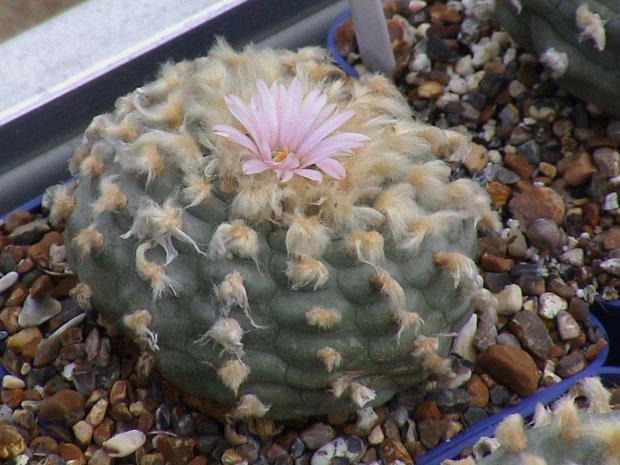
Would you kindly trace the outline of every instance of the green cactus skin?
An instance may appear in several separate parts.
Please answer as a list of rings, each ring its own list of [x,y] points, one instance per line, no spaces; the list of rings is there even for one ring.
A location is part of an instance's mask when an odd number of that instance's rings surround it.
[[[476,269],[471,260],[476,246],[476,227],[498,226],[485,193],[469,179],[448,183],[449,168],[435,156],[450,153],[465,141],[459,134],[422,125],[412,120],[406,101],[387,79],[376,74],[359,81],[348,78],[330,62],[325,49],[307,48],[296,52],[248,49],[238,54],[221,41],[205,58],[164,66],[159,79],[118,100],[114,112],[94,119],[73,159],[72,168],[80,176],[76,187],[56,192],[52,214],[57,221],[66,221],[67,259],[83,284],[90,287],[92,307],[131,337],[154,359],[161,374],[188,393],[229,407],[231,419],[263,416],[274,419],[353,411],[365,405],[380,405],[404,389],[447,373],[450,338],[471,316],[470,291],[476,288]],[[303,82],[306,92],[318,87],[340,108],[357,112],[342,129],[368,135],[371,141],[341,161],[348,171],[345,180],[325,179],[320,183],[299,177],[280,183],[272,171],[251,175],[241,173],[240,148],[210,131],[216,123],[235,124],[223,96],[233,94],[247,102],[255,91],[256,78],[288,84],[296,74]]]
[[[620,4],[614,0],[498,0],[496,8],[496,17],[500,24],[518,44],[539,58],[551,71],[551,76],[559,85],[570,93],[587,102],[595,104],[598,108],[620,116],[620,70],[618,62],[618,50],[620,50]]]
[[[620,411],[612,410],[610,404],[611,394],[603,386],[599,378],[592,377],[581,380],[565,395],[560,398],[549,408],[539,404],[533,417],[533,427],[524,430],[524,420],[518,413],[507,417],[499,424],[495,431],[498,447],[490,454],[475,461],[472,457],[456,461],[448,460],[441,465],[541,465],[564,464],[589,465],[607,465],[620,463]],[[584,398],[576,402],[578,396]]]

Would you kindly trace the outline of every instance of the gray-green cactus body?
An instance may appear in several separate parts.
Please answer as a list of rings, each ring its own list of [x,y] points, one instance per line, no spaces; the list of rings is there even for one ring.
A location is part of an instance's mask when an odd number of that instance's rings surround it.
[[[71,165],[80,175],[75,189],[56,193],[54,216],[66,219],[67,256],[80,281],[91,287],[93,307],[155,356],[159,372],[185,391],[231,407],[231,418],[264,416],[277,419],[346,411],[383,403],[401,390],[446,373],[450,334],[459,329],[471,315],[469,293],[476,285],[477,271],[471,260],[476,246],[476,226],[492,227],[497,224],[484,193],[471,181],[448,182],[450,169],[435,157],[464,147],[462,136],[415,123],[402,96],[385,78],[376,75],[359,81],[347,78],[330,63],[324,50],[310,47],[297,52],[248,49],[238,54],[221,42],[206,58],[165,66],[159,79],[118,100],[116,110],[93,121]],[[364,141],[340,159],[347,177],[314,180],[299,176],[282,181],[283,171],[247,172],[242,147],[221,136],[232,125],[244,130],[231,114],[232,100],[250,102],[259,85],[257,78],[289,92],[302,82],[304,94],[328,102],[331,113],[355,112],[340,130],[355,131]],[[272,151],[274,164],[285,149]]]
[[[497,4],[496,15],[501,26],[524,48],[537,56],[542,63],[550,70],[550,75],[562,87],[572,94],[605,110],[614,114],[620,114],[620,68],[618,58],[620,47],[620,4],[614,0],[499,0]]]

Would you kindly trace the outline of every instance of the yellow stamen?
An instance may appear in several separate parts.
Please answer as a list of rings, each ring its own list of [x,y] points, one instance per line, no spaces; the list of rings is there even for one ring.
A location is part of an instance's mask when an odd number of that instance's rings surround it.
[[[276,162],[281,162],[285,160],[289,152],[288,146],[287,145],[283,145],[282,149],[279,151],[276,150],[272,151],[272,160]]]

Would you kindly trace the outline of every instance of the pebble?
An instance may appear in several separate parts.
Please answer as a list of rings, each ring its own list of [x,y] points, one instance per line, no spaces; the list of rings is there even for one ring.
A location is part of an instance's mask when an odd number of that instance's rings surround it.
[[[586,361],[584,355],[578,351],[574,351],[569,354],[561,358],[558,362],[556,366],[556,374],[562,378],[566,378],[578,373],[584,369],[586,365]]]
[[[522,228],[526,228],[532,221],[542,218],[546,218],[551,220],[557,225],[563,224],[566,208],[564,202],[561,196],[552,189],[548,187],[533,187],[513,197],[509,204],[509,209],[514,218],[518,220]]]
[[[470,399],[470,404],[476,407],[484,408],[488,405],[489,399],[489,390],[487,386],[481,379],[478,375],[473,375],[467,383],[466,385],[466,389]]]
[[[521,310],[523,301],[522,288],[515,284],[509,284],[499,292],[495,294],[498,301],[497,314],[502,315],[509,316],[514,314]]]
[[[385,436],[382,429],[380,425],[375,425],[377,426],[373,427],[369,434],[367,438],[370,445],[376,445],[380,444],[385,440]]]
[[[0,278],[0,294],[8,290],[18,281],[19,277],[18,273],[15,271],[10,271]]]
[[[25,384],[23,380],[19,377],[12,375],[8,374],[3,376],[2,381],[2,387],[5,389],[21,389],[25,388]]]
[[[314,452],[311,458],[311,465],[328,465],[332,464],[334,460],[342,459],[344,463],[355,463],[364,455],[366,448],[362,439],[356,436],[344,436],[335,439],[327,443]]]
[[[516,337],[523,348],[539,360],[543,360],[547,358],[553,344],[550,334],[541,318],[536,313],[525,311],[516,314],[509,324],[509,328],[512,333]]]
[[[525,231],[525,234],[533,246],[545,251],[554,249],[562,245],[565,240],[565,236],[562,231],[554,221],[546,218],[539,218],[531,221],[528,225]]]
[[[16,457],[24,452],[26,448],[26,442],[16,427],[8,423],[0,423],[0,459],[6,460],[15,458]]]
[[[400,440],[392,438],[388,438],[379,445],[379,455],[383,464],[388,465],[395,465],[400,464],[413,465],[413,461],[410,455]]]
[[[521,349],[509,346],[497,345],[492,345],[478,356],[476,363],[476,369],[489,374],[521,396],[527,396],[532,394],[537,390],[540,374],[534,361],[528,353]]]
[[[42,323],[47,321],[61,312],[62,308],[60,302],[50,297],[46,296],[40,298],[36,298],[30,295],[25,300],[18,321],[20,325],[25,328],[37,326]]]
[[[589,154],[586,151],[579,153],[571,163],[564,174],[563,178],[569,186],[579,186],[589,180],[596,169]]]
[[[474,346],[474,339],[476,334],[478,319],[478,315],[473,313],[467,323],[461,328],[457,336],[454,338],[451,351],[452,353],[472,362],[474,362],[477,356],[477,352]]]
[[[578,323],[572,315],[567,311],[560,311],[556,318],[558,330],[561,339],[565,341],[576,338],[582,334],[581,328]]]
[[[47,422],[70,422],[74,420],[73,424],[84,417],[85,400],[83,396],[77,392],[69,389],[62,389],[50,397],[43,400],[39,407],[39,415],[41,419]]]
[[[126,457],[133,453],[145,444],[146,440],[146,437],[144,433],[138,430],[131,430],[118,434],[102,443],[102,449],[112,458],[119,458]]]
[[[299,437],[307,449],[312,450],[318,449],[334,439],[336,434],[334,428],[324,423],[315,423],[299,433]]]
[[[560,311],[568,310],[568,304],[566,300],[556,294],[552,292],[545,292],[540,295],[538,300],[539,304],[538,307],[538,312],[541,317],[548,319],[553,319],[557,316]]]

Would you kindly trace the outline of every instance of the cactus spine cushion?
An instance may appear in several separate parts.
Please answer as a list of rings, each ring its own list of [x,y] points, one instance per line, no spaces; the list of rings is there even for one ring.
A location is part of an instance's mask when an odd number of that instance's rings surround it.
[[[136,340],[146,357],[154,359],[161,374],[186,392],[224,405],[232,419],[264,416],[276,419],[350,411],[369,405],[380,405],[405,388],[451,374],[447,357],[452,334],[467,321],[471,313],[469,295],[480,284],[473,260],[478,228],[494,228],[497,224],[484,191],[471,180],[449,181],[450,167],[437,157],[467,154],[467,140],[458,132],[441,130],[415,121],[403,96],[384,76],[370,75],[358,80],[346,77],[319,47],[292,51],[248,48],[237,53],[221,40],[205,58],[164,65],[158,79],[117,100],[114,112],[94,118],[70,166],[78,176],[76,185],[55,191],[52,219],[66,222],[65,237],[68,259],[101,316]]]

